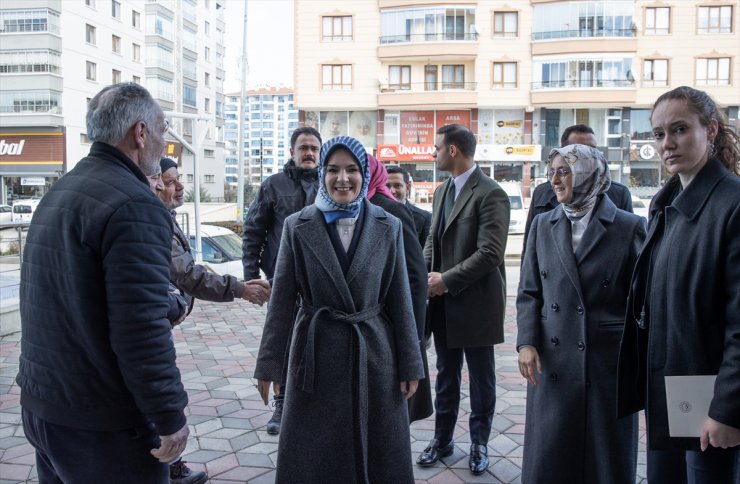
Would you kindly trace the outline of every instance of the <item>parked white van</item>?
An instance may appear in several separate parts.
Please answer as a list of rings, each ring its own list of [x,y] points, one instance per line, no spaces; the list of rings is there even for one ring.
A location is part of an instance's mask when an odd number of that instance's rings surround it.
[[[40,201],[37,199],[27,199],[25,200],[17,200],[13,203],[11,220],[14,222],[30,222],[35,211]]]
[[[201,224],[201,234],[202,256],[203,264],[216,273],[220,275],[231,275],[236,277],[241,281],[244,276],[244,271],[242,263],[242,241],[241,237],[229,229],[213,225]],[[191,226],[189,236],[191,248],[195,250],[195,229]]]
[[[504,190],[509,197],[510,205],[510,215],[509,234],[523,234],[525,230],[527,215],[524,205],[520,184],[516,182],[499,182],[499,184]]]

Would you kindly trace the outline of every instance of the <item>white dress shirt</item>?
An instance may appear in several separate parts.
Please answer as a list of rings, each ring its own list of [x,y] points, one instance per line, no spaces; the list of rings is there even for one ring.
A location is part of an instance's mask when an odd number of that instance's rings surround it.
[[[345,252],[348,252],[352,240],[356,222],[358,217],[354,217],[352,218],[341,218],[336,220],[336,227],[341,241],[344,248]]]
[[[576,221],[571,221],[572,241],[572,245],[574,254],[580,244],[582,237],[589,223],[593,213],[593,208],[580,219]]]

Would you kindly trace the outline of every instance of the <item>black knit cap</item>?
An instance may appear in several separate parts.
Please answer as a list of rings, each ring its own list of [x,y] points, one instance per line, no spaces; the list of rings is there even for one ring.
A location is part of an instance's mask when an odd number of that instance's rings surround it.
[[[160,161],[161,173],[165,173],[168,169],[175,167],[175,169],[178,165],[177,162],[171,159],[166,157],[162,157]]]

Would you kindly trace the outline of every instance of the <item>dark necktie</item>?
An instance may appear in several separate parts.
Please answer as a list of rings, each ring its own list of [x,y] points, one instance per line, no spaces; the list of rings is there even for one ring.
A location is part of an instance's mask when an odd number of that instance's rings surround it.
[[[447,191],[445,195],[444,206],[445,223],[449,221],[454,205],[455,201],[456,187],[454,181],[451,179],[449,183]]]

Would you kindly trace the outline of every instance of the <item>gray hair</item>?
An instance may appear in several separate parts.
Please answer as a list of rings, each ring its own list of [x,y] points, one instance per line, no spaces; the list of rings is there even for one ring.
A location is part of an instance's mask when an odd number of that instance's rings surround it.
[[[159,112],[157,103],[145,88],[135,83],[121,83],[104,87],[89,103],[86,118],[87,133],[90,140],[115,145],[123,139],[131,127],[138,122],[144,121],[148,127],[155,128]]]

